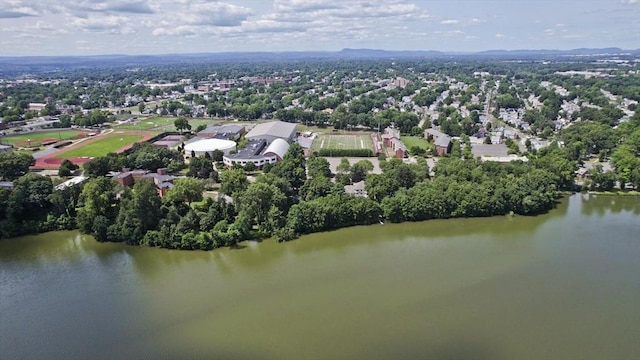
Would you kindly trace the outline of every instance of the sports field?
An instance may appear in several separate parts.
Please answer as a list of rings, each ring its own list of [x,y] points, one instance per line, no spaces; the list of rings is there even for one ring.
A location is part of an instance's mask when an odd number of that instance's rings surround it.
[[[314,139],[312,146],[312,151],[318,151],[321,149],[339,150],[348,149],[373,149],[373,143],[370,134],[362,134],[354,135],[356,134],[342,135],[320,134]]]
[[[134,123],[128,123],[115,126],[113,127],[118,129],[141,130],[153,131],[158,133],[165,132],[170,132],[177,131],[175,128],[174,123],[177,117],[157,117],[153,118],[142,118]],[[219,121],[212,119],[200,119],[186,118],[191,126],[193,132],[199,124],[214,125],[219,124]]]
[[[87,134],[83,132],[75,130],[57,130],[53,131],[33,132],[23,134],[0,137],[0,143],[5,144],[10,144],[18,147],[35,146],[39,146],[44,142],[48,142],[66,140],[70,139],[81,138]]]
[[[54,158],[67,158],[90,157],[96,157],[103,156],[111,152],[115,152],[143,139],[144,135],[120,134],[112,133],[114,134],[104,135],[97,140],[86,144],[86,146],[78,146],[67,151],[62,151],[55,154]]]

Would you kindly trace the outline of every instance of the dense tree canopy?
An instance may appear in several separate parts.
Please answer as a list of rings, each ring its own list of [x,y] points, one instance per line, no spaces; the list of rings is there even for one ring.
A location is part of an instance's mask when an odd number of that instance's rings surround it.
[[[2,152],[0,155],[0,179],[8,181],[16,179],[25,174],[29,171],[29,167],[35,163],[33,156],[27,154],[14,152]]]

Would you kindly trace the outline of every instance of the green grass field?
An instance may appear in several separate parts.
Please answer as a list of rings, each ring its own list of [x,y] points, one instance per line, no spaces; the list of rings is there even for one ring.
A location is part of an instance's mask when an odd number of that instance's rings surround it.
[[[341,135],[319,134],[314,140],[312,146],[312,151],[318,151],[321,149],[373,149],[373,145],[371,137],[369,134],[357,135]]]
[[[113,127],[119,129],[142,130],[152,131],[157,133],[166,132],[171,132],[176,131],[174,123],[177,117],[157,117],[153,118],[141,118],[137,123],[129,123],[115,126]],[[192,127],[193,132],[200,124],[213,125],[217,125],[220,121],[212,119],[194,119],[188,118],[189,123]]]
[[[55,158],[93,157],[104,156],[109,153],[114,152],[126,146],[134,143],[142,139],[143,135],[123,135],[118,134],[105,137],[95,142],[89,143],[85,146],[80,147],[56,154]]]
[[[114,128],[122,129],[139,130],[154,130],[161,129],[165,127],[169,127],[173,130],[163,130],[165,131],[175,131],[173,124],[176,118],[166,118],[158,117],[156,118],[142,118],[135,123],[130,123],[114,126]],[[160,133],[162,130],[158,130]]]
[[[66,140],[75,138],[82,134],[82,132],[74,130],[57,130],[53,131],[34,132],[17,135],[15,135],[0,137],[0,143],[23,146],[39,146],[43,140],[50,140],[52,139],[57,141],[62,140]]]
[[[428,149],[428,141],[425,139],[420,137],[410,136],[402,136],[401,141],[404,143],[408,150],[415,146],[425,150]]]

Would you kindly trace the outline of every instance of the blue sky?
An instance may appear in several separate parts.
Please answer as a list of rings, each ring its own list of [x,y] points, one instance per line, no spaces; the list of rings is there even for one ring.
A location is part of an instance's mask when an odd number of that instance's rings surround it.
[[[339,50],[343,48],[368,48],[392,50],[478,51],[494,49],[569,49],[585,47],[618,47],[626,49],[640,49],[640,0],[357,0],[235,0],[219,1],[197,0],[0,0],[0,56],[28,55],[154,54],[241,51],[278,51]]]

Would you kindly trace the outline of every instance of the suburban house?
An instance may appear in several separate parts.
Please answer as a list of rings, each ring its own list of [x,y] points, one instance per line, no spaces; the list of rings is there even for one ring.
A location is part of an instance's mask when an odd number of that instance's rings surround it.
[[[451,151],[452,144],[450,136],[432,128],[430,128],[425,130],[424,135],[427,140],[433,139],[434,141],[436,153],[441,156],[444,155],[449,154]]]
[[[134,185],[136,181],[145,180],[153,181],[156,186],[158,193],[163,198],[172,187],[175,176],[169,175],[166,168],[159,168],[156,173],[151,173],[146,170],[131,170],[125,169],[121,172],[112,173],[111,175],[114,180],[123,186],[130,187]]]
[[[401,159],[406,158],[408,153],[406,147],[400,139],[400,131],[397,129],[388,127],[385,130],[384,134],[382,134],[383,144],[387,147],[391,148],[394,153],[394,157]]]
[[[365,189],[365,182],[364,180],[359,182],[354,183],[351,185],[346,185],[344,186],[345,192],[346,193],[353,196],[360,197],[367,197],[367,193]]]

